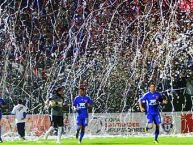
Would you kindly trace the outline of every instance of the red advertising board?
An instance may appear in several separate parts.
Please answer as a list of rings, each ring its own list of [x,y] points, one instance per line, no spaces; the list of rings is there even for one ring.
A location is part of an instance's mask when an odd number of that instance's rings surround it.
[[[28,134],[32,134],[36,136],[40,136],[49,128],[50,124],[49,116],[47,115],[28,115],[27,119],[26,120],[26,133]],[[3,134],[8,134],[12,132],[13,134],[13,132],[17,132],[16,126],[15,123],[14,116],[8,115],[10,116],[4,116],[1,123],[2,125],[2,130]]]
[[[181,133],[186,133],[193,132],[193,118],[192,114],[182,114],[181,117]]]

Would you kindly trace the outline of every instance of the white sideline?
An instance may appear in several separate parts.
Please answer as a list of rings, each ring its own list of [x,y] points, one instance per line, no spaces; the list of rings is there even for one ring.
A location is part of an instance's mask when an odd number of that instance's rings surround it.
[[[121,138],[128,138],[132,137],[139,138],[148,138],[153,136],[151,134],[147,134],[145,135],[126,135],[128,136],[124,135],[125,136],[121,135],[114,135],[116,136],[111,135],[95,136],[86,135],[85,138],[91,139],[100,138],[116,138],[114,137]],[[165,137],[179,137],[183,138],[184,137],[189,137],[187,138],[191,137],[192,139],[193,133],[189,133],[187,134],[176,134],[164,135],[160,135],[160,138]],[[7,135],[5,135],[2,137],[4,141],[11,141],[20,140],[20,138],[19,137],[15,135],[16,136]],[[39,137],[35,136],[26,136],[26,141],[35,141],[44,140],[43,136]],[[62,139],[72,139],[76,137],[74,136],[69,136],[71,135],[66,136],[64,135],[63,134]],[[55,141],[56,137],[56,136],[49,136],[48,140],[52,140],[54,139]]]

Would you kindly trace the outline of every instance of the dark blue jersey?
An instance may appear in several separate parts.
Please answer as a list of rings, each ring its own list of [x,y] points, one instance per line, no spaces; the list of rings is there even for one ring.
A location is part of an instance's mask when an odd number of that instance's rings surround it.
[[[3,101],[5,100],[0,97],[0,108],[1,108],[2,105],[6,105],[5,101]],[[2,109],[0,109],[0,110],[1,110]]]
[[[5,101],[3,101],[5,100],[0,97],[0,119],[2,119],[2,105],[6,105]]]

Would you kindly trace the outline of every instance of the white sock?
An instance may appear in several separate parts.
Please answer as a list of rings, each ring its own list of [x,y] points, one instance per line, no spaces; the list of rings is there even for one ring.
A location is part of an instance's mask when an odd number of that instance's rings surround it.
[[[45,134],[45,137],[46,141],[48,137],[50,133],[50,132],[54,130],[54,127],[52,125]]]
[[[60,143],[61,141],[62,131],[62,127],[58,127],[58,134],[57,139],[57,143]]]

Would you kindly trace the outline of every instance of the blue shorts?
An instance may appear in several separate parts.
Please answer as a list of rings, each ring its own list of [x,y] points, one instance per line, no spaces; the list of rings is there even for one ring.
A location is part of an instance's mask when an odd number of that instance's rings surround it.
[[[2,112],[0,112],[0,119],[1,121],[3,114],[2,116]]]
[[[161,118],[159,114],[147,114],[147,120],[148,124],[152,123],[156,123],[154,124],[159,125],[161,122]]]
[[[84,126],[84,127],[88,126],[88,118],[81,117],[77,117],[77,125],[80,126]]]

